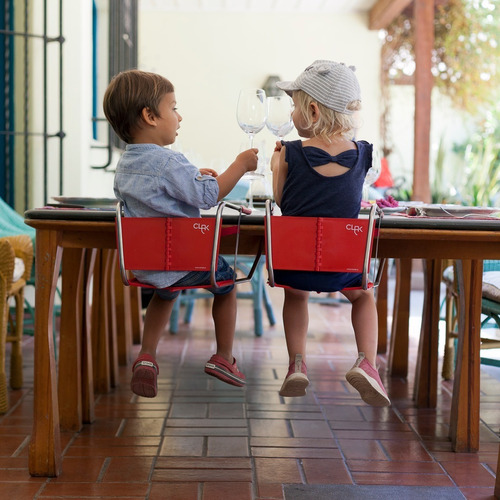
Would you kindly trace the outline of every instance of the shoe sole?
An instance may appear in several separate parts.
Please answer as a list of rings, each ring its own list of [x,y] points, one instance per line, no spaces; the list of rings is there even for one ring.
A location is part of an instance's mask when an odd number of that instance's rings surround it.
[[[286,378],[279,392],[279,395],[285,397],[300,397],[306,395],[306,389],[309,385],[309,381],[306,375],[302,373],[294,373]]]
[[[207,362],[205,366],[205,373],[214,377],[226,383],[239,387],[243,387],[246,383],[245,380],[227,371],[215,364]]]
[[[390,406],[391,403],[388,397],[382,393],[378,383],[373,378],[368,376],[364,371],[359,368],[353,368],[347,373],[345,377],[348,383],[356,389],[364,402],[372,406],[383,407]]]
[[[137,366],[134,371],[131,383],[131,389],[133,393],[139,396],[148,398],[152,398],[156,397],[157,393],[157,380],[156,370],[153,368]]]

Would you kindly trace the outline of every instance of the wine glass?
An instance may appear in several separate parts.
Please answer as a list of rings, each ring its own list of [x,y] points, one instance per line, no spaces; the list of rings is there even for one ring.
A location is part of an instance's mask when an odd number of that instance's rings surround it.
[[[266,95],[264,90],[259,88],[253,88],[240,90],[237,107],[237,120],[240,127],[249,137],[250,144],[250,148],[253,148],[254,136],[264,128],[266,119]],[[248,172],[242,177],[250,181],[249,190],[250,201],[249,208],[253,208],[253,203],[252,184],[254,180],[261,178],[264,174],[263,169],[258,167],[256,171]]]
[[[262,89],[253,88],[255,89],[244,89],[240,91],[237,107],[237,120],[240,127],[248,136],[250,141],[250,148],[253,148],[253,141],[255,134],[259,132],[264,128],[266,119],[266,98],[265,91]]]
[[[294,126],[292,118],[293,102],[289,96],[285,94],[285,95],[274,96],[266,98],[267,110],[266,127],[281,141],[283,137],[293,130]]]
[[[372,158],[372,166],[368,170],[364,180],[363,189],[363,200],[368,201],[369,199],[369,188],[379,177],[381,173],[381,157],[377,149],[373,149]]]

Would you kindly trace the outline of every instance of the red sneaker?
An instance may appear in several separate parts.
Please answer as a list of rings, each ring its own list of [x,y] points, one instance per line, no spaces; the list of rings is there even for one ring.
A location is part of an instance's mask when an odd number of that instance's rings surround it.
[[[279,392],[280,396],[289,397],[298,397],[306,395],[306,389],[309,384],[309,380],[307,376],[307,368],[305,363],[301,354],[296,354],[294,362],[290,364],[288,372],[286,377]]]
[[[235,358],[232,364],[222,357],[214,353],[205,366],[205,373],[215,377],[224,382],[235,386],[242,387],[246,384],[245,375],[238,370]]]
[[[154,358],[148,354],[142,354],[137,358],[132,367],[133,375],[131,382],[131,388],[135,395],[150,398],[157,396],[157,376],[159,372],[158,366]]]
[[[372,406],[390,406],[391,402],[381,380],[378,372],[365,358],[364,353],[360,352],[359,356],[354,365],[347,373],[345,377],[348,382],[359,392],[362,399],[368,404]]]

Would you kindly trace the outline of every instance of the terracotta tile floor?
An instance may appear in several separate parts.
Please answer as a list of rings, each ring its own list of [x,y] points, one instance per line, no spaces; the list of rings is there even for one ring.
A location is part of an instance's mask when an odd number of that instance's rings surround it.
[[[476,454],[455,454],[447,437],[451,384],[440,381],[438,408],[417,410],[412,403],[413,371],[418,337],[419,293],[415,294],[412,306],[410,375],[408,380],[385,378],[393,404],[389,409],[372,408],[364,404],[343,378],[356,357],[347,304],[332,306],[312,304],[310,308],[311,323],[308,344],[308,368],[312,384],[306,398],[282,399],[277,393],[287,369],[287,359],[280,317],[281,290],[271,290],[278,323],[275,327],[267,326],[261,339],[254,336],[250,301],[242,302],[239,310],[235,355],[249,382],[245,390],[226,385],[204,374],[203,366],[214,350],[210,311],[205,301],[197,301],[192,325],[181,325],[178,336],[165,335],[160,346],[159,396],[152,400],[137,398],[129,390],[130,367],[121,367],[119,385],[111,393],[99,395],[96,402],[96,421],[79,432],[63,434],[63,474],[57,478],[30,478],[27,466],[29,438],[31,430],[33,339],[27,336],[24,344],[25,366],[25,389],[10,392],[11,410],[0,418],[0,499],[106,498],[165,500],[223,500],[284,499],[283,484],[295,483],[310,485],[382,485],[451,487],[468,499],[492,498],[499,444],[500,410],[500,377],[491,370],[482,372],[481,427],[481,450]],[[386,365],[386,356],[379,356],[382,374]]]

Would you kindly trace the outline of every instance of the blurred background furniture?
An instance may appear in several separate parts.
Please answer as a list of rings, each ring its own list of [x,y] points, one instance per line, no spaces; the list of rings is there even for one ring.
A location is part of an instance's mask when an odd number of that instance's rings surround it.
[[[14,389],[19,389],[23,386],[22,357],[22,344],[24,309],[24,288],[30,276],[33,262],[33,247],[31,237],[25,234],[14,235],[0,238],[0,341],[0,413],[5,413],[8,409],[7,379],[5,370],[6,342],[12,343],[10,362],[10,386]],[[10,314],[9,301],[12,297],[15,303],[15,318]]]
[[[483,260],[483,275],[481,309],[482,316],[481,323],[481,349],[500,349],[500,260]],[[459,291],[457,285],[455,263],[451,262],[443,272],[443,281],[445,285],[445,317],[446,333],[442,372],[442,377],[446,380],[453,380],[455,361],[455,347],[457,336],[458,308],[458,297]],[[481,363],[500,366],[500,360],[481,356]]]
[[[24,223],[24,217],[17,212],[0,197],[0,237],[19,235],[28,235],[32,241],[33,249],[35,246],[35,230]],[[33,334],[34,314],[34,308],[30,301],[25,296],[24,299],[26,310],[28,314],[24,321],[24,327],[25,333]],[[34,277],[34,266],[32,266],[26,284],[34,286],[35,282]]]

